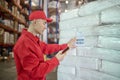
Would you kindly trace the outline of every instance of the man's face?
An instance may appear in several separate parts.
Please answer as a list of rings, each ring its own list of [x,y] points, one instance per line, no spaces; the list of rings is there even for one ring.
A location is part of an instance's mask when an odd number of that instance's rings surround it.
[[[34,23],[34,29],[37,34],[43,34],[43,33],[46,28],[45,23],[46,25],[46,20],[38,19],[39,20],[35,20]]]

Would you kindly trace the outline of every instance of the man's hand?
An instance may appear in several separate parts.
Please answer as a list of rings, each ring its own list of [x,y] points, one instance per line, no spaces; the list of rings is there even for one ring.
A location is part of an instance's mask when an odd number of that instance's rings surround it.
[[[69,48],[75,48],[76,46],[75,47],[76,38],[75,37],[73,38],[67,43]]]
[[[64,53],[61,52],[63,51],[59,51],[55,56],[59,61],[62,61],[64,58],[66,54],[66,52]]]

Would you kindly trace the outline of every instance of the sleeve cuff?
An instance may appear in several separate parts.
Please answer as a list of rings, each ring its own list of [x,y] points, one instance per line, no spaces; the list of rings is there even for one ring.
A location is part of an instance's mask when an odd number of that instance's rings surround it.
[[[62,45],[61,49],[62,47],[61,51],[62,50],[68,47],[68,45],[66,44],[62,44]]]
[[[55,57],[53,57],[52,60],[54,64],[59,65],[59,60]]]

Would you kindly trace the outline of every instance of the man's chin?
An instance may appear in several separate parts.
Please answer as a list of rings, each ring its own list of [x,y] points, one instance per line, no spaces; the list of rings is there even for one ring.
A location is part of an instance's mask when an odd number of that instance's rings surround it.
[[[41,35],[43,35],[43,33],[38,33]]]
[[[38,33],[41,35],[43,35],[44,31]]]

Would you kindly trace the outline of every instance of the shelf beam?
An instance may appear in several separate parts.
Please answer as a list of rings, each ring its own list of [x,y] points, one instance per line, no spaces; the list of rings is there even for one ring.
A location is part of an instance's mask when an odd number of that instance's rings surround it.
[[[9,32],[13,32],[19,34],[21,33],[19,32],[18,31],[11,28],[1,23],[0,24],[0,28],[2,28]]]
[[[21,24],[25,25],[27,28],[28,26],[25,22],[18,18],[14,15],[8,10],[0,5],[0,12],[2,12],[10,15],[10,17],[14,20],[16,20]],[[3,15],[5,15],[4,13]]]

